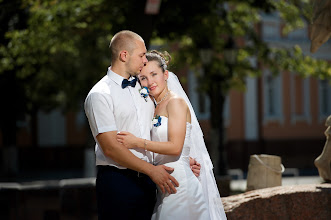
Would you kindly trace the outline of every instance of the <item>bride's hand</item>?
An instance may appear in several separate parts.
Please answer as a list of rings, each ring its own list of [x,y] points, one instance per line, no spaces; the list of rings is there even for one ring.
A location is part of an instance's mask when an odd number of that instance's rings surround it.
[[[190,157],[190,166],[192,171],[196,177],[199,177],[200,176],[200,172],[201,166],[194,158]]]
[[[137,147],[135,145],[137,142],[137,137],[130,133],[131,132],[122,131],[117,133],[117,141],[123,145],[127,148],[129,149]]]

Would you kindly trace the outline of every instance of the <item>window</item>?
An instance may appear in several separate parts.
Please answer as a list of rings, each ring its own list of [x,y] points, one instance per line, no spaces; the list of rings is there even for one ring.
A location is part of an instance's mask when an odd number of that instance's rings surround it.
[[[265,124],[266,122],[271,120],[275,120],[283,122],[282,103],[282,92],[281,75],[276,76],[272,76],[272,75],[269,70],[265,70],[263,78],[264,104],[263,109],[264,107],[264,120]]]
[[[210,119],[210,101],[209,96],[205,93],[198,92],[197,89],[198,87],[197,78],[194,71],[190,71],[188,75],[188,83],[189,91],[188,95],[194,109],[196,115],[199,120]],[[230,115],[229,96],[226,96],[224,103],[223,115],[224,121],[224,125],[228,127],[230,120]]]
[[[258,122],[259,124],[258,115],[258,101],[259,97],[258,90],[258,80],[254,77],[246,77],[246,88],[244,105],[245,123],[245,139],[248,140],[258,140]]]
[[[321,122],[323,120],[330,115],[331,115],[331,87],[330,83],[326,80],[320,80],[319,83],[319,113]]]
[[[309,40],[308,38],[308,34],[306,24],[305,27],[301,28],[302,29],[297,29],[293,31],[288,34],[288,39],[293,40]]]
[[[210,101],[208,95],[205,93],[199,92],[197,91],[198,87],[197,78],[194,71],[189,71],[188,76],[188,86],[189,90],[188,95],[195,112],[196,115],[198,119],[209,119],[210,115]]]
[[[291,102],[291,121],[292,123],[296,123],[298,121],[304,121],[311,122],[310,107],[310,79],[308,78],[303,79],[299,76],[297,75],[291,74],[290,90],[291,92],[290,96]]]
[[[279,40],[280,38],[280,20],[278,15],[276,14],[270,14],[268,15],[263,13],[261,14],[262,16],[262,36],[264,40]]]
[[[66,119],[64,115],[62,114],[60,110],[55,110],[53,111],[48,113],[40,111],[38,114],[38,142],[40,146],[62,146],[66,144]]]
[[[224,126],[229,126],[230,124],[230,105],[229,96],[228,94],[225,98],[223,110],[223,114]]]

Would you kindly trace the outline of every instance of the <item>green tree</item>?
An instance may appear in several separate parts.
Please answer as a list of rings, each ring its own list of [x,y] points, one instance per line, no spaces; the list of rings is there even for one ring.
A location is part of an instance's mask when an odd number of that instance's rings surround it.
[[[211,63],[205,66],[205,75],[200,81],[200,88],[208,94],[211,100],[212,131],[220,134],[219,147],[212,146],[213,149],[222,148],[223,126],[222,115],[224,99],[229,89],[234,87],[243,88],[246,75],[260,76],[260,69],[250,66],[249,57],[256,57],[258,61],[267,65],[276,73],[285,70],[295,71],[305,76],[311,75],[322,78],[330,77],[330,65],[303,55],[299,47],[288,49],[271,48],[263,42],[256,31],[256,27],[260,21],[259,12],[270,13],[278,11],[286,23],[286,31],[301,27],[304,19],[310,20],[311,8],[307,0],[277,1],[222,1],[218,0],[202,1],[179,1],[163,0],[158,15],[149,15],[144,13],[146,0],[122,1],[91,0],[79,1],[50,0],[44,1],[30,0],[0,1],[1,18],[0,73],[2,88],[2,98],[8,102],[10,108],[3,109],[2,132],[12,136],[10,145],[15,145],[16,120],[30,114],[34,123],[38,110],[49,110],[60,107],[64,110],[79,107],[92,85],[103,76],[110,61],[107,46],[113,34],[124,29],[131,29],[144,37],[147,47],[152,40],[159,39],[171,46],[176,42],[177,52],[174,57],[178,63],[185,63],[192,67],[202,67],[199,55],[200,48],[212,48],[213,54]],[[244,37],[250,44],[239,47],[235,65],[227,63],[222,54],[232,40],[237,41]],[[9,98],[8,91],[12,91],[15,83],[16,104]],[[34,138],[36,144],[36,124],[32,123]]]
[[[257,77],[261,76],[261,66],[267,66],[276,76],[283,71],[289,71],[300,75],[304,77],[310,76],[317,77],[321,79],[331,79],[331,67],[326,61],[313,59],[312,57],[303,54],[302,50],[297,44],[290,48],[272,48],[264,41],[257,30],[261,21],[260,13],[278,13],[284,23],[283,35],[285,35],[293,30],[304,27],[305,23],[310,23],[312,12],[312,5],[306,0],[301,1],[297,0],[289,1],[218,1],[214,1],[209,1],[207,13],[198,13],[192,17],[193,24],[188,26],[183,33],[172,30],[168,30],[168,36],[175,40],[175,44],[178,45],[178,39],[180,39],[179,47],[177,57],[178,64],[184,64],[191,67],[204,68],[203,74],[199,74],[199,87],[201,92],[205,92],[208,96],[210,100],[211,136],[213,137],[209,145],[216,172],[221,175],[227,175],[227,164],[224,149],[224,141],[223,114],[224,102],[229,90],[233,88],[244,89],[246,77],[251,76]],[[200,49],[206,49],[211,50],[212,54],[210,62],[206,65],[202,64],[199,54]],[[237,50],[235,60],[229,62],[226,52],[224,52],[230,48]],[[250,64],[250,58],[256,58],[258,65],[254,66]]]
[[[57,108],[64,110],[82,108],[82,103],[93,84],[102,77],[110,63],[110,58],[107,48],[112,35],[122,29],[129,29],[135,31],[145,38],[148,43],[152,33],[151,16],[145,15],[144,11],[145,1],[141,0],[132,1],[78,0],[69,1],[57,0],[53,1],[19,0],[12,1],[2,0],[0,4],[1,15],[0,20],[1,25],[0,60],[1,98],[7,104],[7,108],[1,108],[1,115],[0,126],[4,139],[5,151],[13,151],[6,147],[15,148],[16,142],[17,121],[30,118],[33,145],[37,147],[37,114],[39,110],[48,111]],[[14,157],[15,152],[6,158],[5,164]],[[9,172],[14,172],[15,168],[3,168]],[[10,92],[15,93],[15,100],[10,96]]]

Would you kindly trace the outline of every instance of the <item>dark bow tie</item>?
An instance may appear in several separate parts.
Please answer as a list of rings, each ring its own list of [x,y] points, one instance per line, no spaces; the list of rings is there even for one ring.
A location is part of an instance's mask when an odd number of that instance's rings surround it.
[[[122,87],[123,89],[127,87],[128,86],[135,87],[137,80],[136,76],[135,78],[130,81],[126,79],[123,79],[122,83]]]

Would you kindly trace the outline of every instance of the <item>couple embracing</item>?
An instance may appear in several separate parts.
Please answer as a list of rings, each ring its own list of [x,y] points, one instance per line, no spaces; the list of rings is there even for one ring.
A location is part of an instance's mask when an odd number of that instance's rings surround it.
[[[111,59],[111,64],[106,75],[91,89],[85,101],[85,110],[96,145],[95,149],[97,170],[96,189],[97,194],[98,216],[100,220],[107,219],[197,219],[202,220],[215,219],[226,219],[221,200],[212,170],[213,166],[205,145],[202,132],[190,102],[177,77],[166,69],[171,55],[155,51],[147,52],[143,39],[136,33],[129,31],[121,31],[114,35],[110,43]]]

